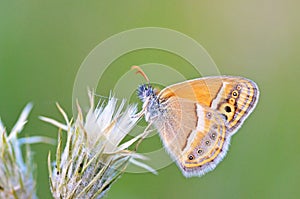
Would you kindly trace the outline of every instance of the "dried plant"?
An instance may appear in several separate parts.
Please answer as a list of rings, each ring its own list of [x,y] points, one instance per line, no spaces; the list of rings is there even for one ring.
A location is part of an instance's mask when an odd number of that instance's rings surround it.
[[[106,105],[102,104],[94,108],[94,94],[89,92],[90,102],[90,109],[84,118],[81,108],[77,104],[78,114],[77,118],[74,123],[68,119],[66,114],[59,105],[57,105],[65,120],[66,125],[51,119],[42,116],[41,119],[50,123],[58,127],[59,129],[58,143],[56,155],[56,160],[53,168],[50,159],[50,152],[48,159],[49,174],[51,191],[54,198],[101,198],[124,171],[126,167],[129,163],[133,163],[150,171],[156,173],[152,168],[137,160],[146,158],[132,151],[127,148],[134,144],[144,136],[145,132],[124,143],[121,143],[127,134],[128,135],[136,124],[138,119],[134,116],[136,112],[136,106],[130,106],[124,110],[125,100],[117,107],[117,101],[114,97],[109,98]],[[64,150],[62,144],[62,134],[61,130],[67,131],[67,139]]]
[[[11,199],[32,199],[36,198],[36,192],[35,187],[36,183],[34,177],[35,165],[32,160],[32,153],[29,147],[29,144],[42,142],[46,143],[50,143],[54,144],[52,139],[47,138],[43,137],[35,136],[23,138],[18,138],[18,134],[22,131],[24,126],[27,122],[27,118],[32,108],[32,104],[28,104],[24,109],[19,118],[17,122],[11,131],[9,135],[8,135],[4,126],[0,119],[0,131],[1,135],[0,144],[0,198]],[[21,145],[26,145],[26,162],[23,161]]]

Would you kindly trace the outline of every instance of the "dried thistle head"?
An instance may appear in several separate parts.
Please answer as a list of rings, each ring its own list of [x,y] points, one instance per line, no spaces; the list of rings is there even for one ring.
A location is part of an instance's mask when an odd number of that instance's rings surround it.
[[[32,153],[29,147],[29,144],[36,143],[40,142],[53,143],[53,140],[47,138],[36,136],[29,137],[23,138],[18,138],[18,134],[22,131],[24,126],[27,122],[27,118],[29,113],[32,108],[32,104],[28,104],[24,109],[15,125],[9,135],[7,133],[4,126],[0,120],[0,183],[0,198],[11,199],[19,199],[36,198],[36,192],[35,187],[36,183],[34,177],[35,165],[32,160]],[[21,145],[26,145],[26,153],[25,162],[23,161]]]
[[[146,165],[136,160],[144,157],[126,149],[144,136],[142,134],[122,144],[121,142],[130,132],[136,124],[138,118],[132,117],[136,111],[136,106],[130,106],[124,110],[124,100],[118,107],[116,98],[110,98],[106,105],[99,105],[94,108],[94,94],[90,92],[90,108],[86,116],[84,117],[80,107],[78,105],[78,116],[75,122],[69,121],[67,116],[63,110],[58,106],[65,119],[66,124],[62,124],[54,120],[44,117],[40,118],[55,125],[61,129],[59,132],[55,166],[53,170],[50,161],[50,153],[48,158],[50,185],[53,197],[58,198],[101,198],[111,186],[124,171],[129,162],[142,167],[154,173],[156,172]],[[67,141],[63,150],[62,147],[62,135],[61,130],[67,131]]]

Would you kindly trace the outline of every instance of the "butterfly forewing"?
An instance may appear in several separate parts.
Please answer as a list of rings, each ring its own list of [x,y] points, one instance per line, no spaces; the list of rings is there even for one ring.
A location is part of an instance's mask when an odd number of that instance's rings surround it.
[[[168,98],[174,96],[181,98],[188,99],[197,102],[202,105],[207,106],[217,111],[225,117],[227,129],[233,133],[240,127],[243,122],[249,115],[252,111],[256,105],[258,99],[259,91],[257,85],[252,81],[248,79],[241,77],[222,76],[220,77],[208,77],[191,80],[184,82],[172,85],[168,87],[163,90],[159,93],[160,98]]]

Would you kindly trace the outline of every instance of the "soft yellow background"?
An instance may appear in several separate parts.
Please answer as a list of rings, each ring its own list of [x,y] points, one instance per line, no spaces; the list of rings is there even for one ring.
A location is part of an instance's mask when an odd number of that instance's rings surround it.
[[[239,131],[233,138],[229,153],[223,162],[213,171],[201,178],[185,179],[174,164],[159,171],[159,175],[145,174],[125,174],[115,183],[106,198],[138,199],[167,198],[289,198],[299,198],[300,190],[300,143],[299,100],[300,56],[300,22],[299,2],[295,0],[282,0],[268,1],[264,0],[244,1],[231,0],[225,1],[163,1],[158,0],[144,1],[74,1],[0,0],[0,115],[7,128],[11,129],[19,113],[27,102],[32,101],[35,105],[24,134],[33,135],[45,135],[56,138],[57,129],[38,120],[39,115],[51,116],[62,121],[61,116],[56,109],[55,102],[59,102],[71,116],[72,112],[72,90],[77,71],[84,58],[98,43],[119,32],[138,27],[155,26],[173,29],[188,35],[203,45],[217,64],[222,74],[239,75],[253,79],[260,87],[261,95],[257,108]],[[134,60],[162,63],[173,66],[184,73],[185,69],[177,57],[157,51],[146,51],[122,57],[114,63],[111,81],[116,81]],[[55,151],[53,146],[39,144],[32,147],[35,152],[35,159],[38,163],[37,184],[39,198],[51,198],[47,176],[46,156],[49,150]],[[110,78],[107,78],[105,89],[110,90]],[[194,74],[187,69],[186,76],[194,78]],[[161,143],[154,139],[153,143],[159,148]]]

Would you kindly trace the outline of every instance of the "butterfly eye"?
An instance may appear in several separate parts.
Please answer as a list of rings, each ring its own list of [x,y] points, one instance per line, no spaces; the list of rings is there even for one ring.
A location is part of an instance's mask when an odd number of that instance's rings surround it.
[[[189,160],[193,160],[194,158],[194,156],[193,155],[189,155],[188,158]]]
[[[225,108],[224,108],[227,113],[230,113],[231,111],[231,110],[230,106],[225,106]]]
[[[210,119],[211,119],[212,114],[209,112],[207,112],[206,115],[207,118]]]
[[[233,91],[232,94],[233,97],[237,97],[238,96],[238,92],[237,91]]]
[[[216,133],[212,133],[211,136],[211,137],[214,141],[216,137]]]
[[[201,150],[200,148],[197,152],[199,153],[197,154],[202,154],[203,152],[202,148]]]
[[[230,97],[229,102],[230,104],[234,105],[235,103],[235,99],[231,98]]]

